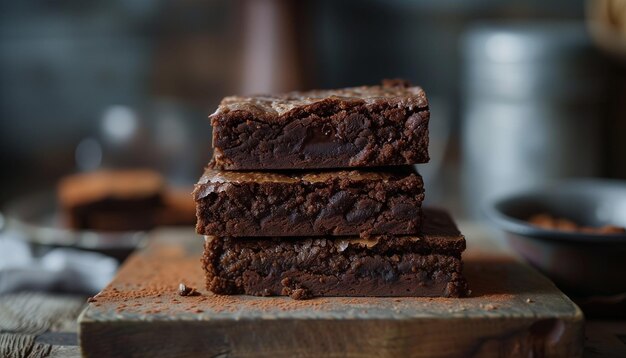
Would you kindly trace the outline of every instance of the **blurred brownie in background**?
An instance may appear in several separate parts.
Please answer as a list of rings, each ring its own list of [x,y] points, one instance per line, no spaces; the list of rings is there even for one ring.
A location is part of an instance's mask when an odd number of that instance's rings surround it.
[[[67,176],[61,180],[58,186],[58,197],[65,223],[70,228],[80,230],[111,231],[125,231],[148,230],[161,225],[191,225],[195,224],[194,205],[189,189],[186,195],[187,203],[182,193],[178,190],[172,190],[168,188],[162,176],[156,172],[149,170],[138,169],[134,170],[103,170]]]
[[[62,178],[58,188],[59,200],[67,225],[74,229],[89,229],[103,231],[143,230],[155,227],[155,211],[162,203],[162,191],[165,185],[161,176],[157,173],[147,170],[127,170],[119,171],[104,170],[78,174]]]
[[[196,206],[192,195],[193,187],[176,188],[172,187],[167,187],[162,196],[162,206],[158,212],[156,221],[158,226],[183,226],[185,225],[194,226],[196,222]]]

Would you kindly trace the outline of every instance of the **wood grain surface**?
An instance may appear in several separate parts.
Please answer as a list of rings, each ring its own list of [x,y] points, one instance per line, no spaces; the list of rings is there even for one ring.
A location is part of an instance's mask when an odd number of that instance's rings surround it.
[[[85,297],[78,295],[68,295],[30,292],[24,293],[7,294],[0,296],[0,357],[76,357],[80,355],[78,350],[76,333],[77,327],[76,318],[85,305]]]
[[[176,236],[161,232],[147,247],[129,259],[112,283],[92,301],[79,318],[79,336],[82,352],[87,357],[134,356],[168,357],[225,356],[232,357],[283,356],[382,357],[452,357],[465,356],[488,357],[577,357],[582,355],[584,318],[580,310],[547,279],[532,269],[510,257],[500,254],[486,254],[470,250],[464,256],[466,273],[472,292],[471,297],[460,299],[434,298],[318,298],[299,302],[286,297],[217,296],[205,291],[200,261],[201,239],[193,235]],[[177,293],[180,282],[198,289],[199,295],[182,297]]]

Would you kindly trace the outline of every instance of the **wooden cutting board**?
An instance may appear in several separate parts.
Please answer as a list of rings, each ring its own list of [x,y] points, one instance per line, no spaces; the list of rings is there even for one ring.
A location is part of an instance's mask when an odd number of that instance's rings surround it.
[[[153,235],[148,245],[129,259],[109,286],[90,303],[79,319],[81,350],[86,357],[112,357],[139,356],[162,357],[256,357],[263,356],[442,357],[474,356],[479,357],[577,357],[582,355],[584,318],[580,309],[541,274],[508,256],[500,254],[486,254],[471,249],[472,237],[468,238],[470,249],[465,255],[465,270],[472,292],[471,297],[460,299],[432,298],[319,298],[302,301],[281,297],[216,296],[205,290],[200,262],[202,239],[190,232],[172,231]],[[183,297],[178,294],[178,285],[182,282],[199,290],[200,295]]]

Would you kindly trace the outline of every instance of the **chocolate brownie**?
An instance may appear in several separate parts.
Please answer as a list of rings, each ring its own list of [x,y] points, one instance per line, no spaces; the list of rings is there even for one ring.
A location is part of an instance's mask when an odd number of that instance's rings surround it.
[[[186,187],[168,187],[162,194],[163,205],[157,213],[156,222],[158,226],[194,226],[196,222],[195,207],[195,203],[191,194],[192,190],[191,186]]]
[[[214,158],[217,168],[231,170],[338,168],[401,165],[428,162],[428,125],[430,113],[426,96],[421,87],[411,87],[405,81],[384,81],[383,86],[366,86],[332,90],[317,90],[305,92],[293,92],[280,95],[264,95],[245,97],[234,96],[224,98],[215,113],[210,116],[213,129]]]
[[[162,178],[158,173],[148,170],[102,170],[94,172],[77,174],[63,178],[58,185],[58,196],[60,205],[68,227],[76,229],[88,229],[102,231],[121,231],[150,229],[155,226],[155,219],[157,210],[162,204],[162,198],[161,194],[165,184]]]
[[[343,170],[306,172],[299,171],[281,172],[247,172],[219,171],[209,166],[195,188],[194,195],[197,211],[197,233],[204,235],[229,236],[297,236],[380,234],[413,234],[419,232],[421,217],[421,203],[424,197],[422,178],[412,166],[404,166],[372,170],[347,171]]]
[[[244,294],[262,296],[284,295],[297,299],[319,296],[436,296],[459,297],[467,294],[467,284],[462,274],[461,254],[465,247],[465,240],[446,212],[429,209],[425,211],[424,234],[417,236],[397,236],[383,235],[366,238],[352,237],[339,238],[335,237],[281,238],[250,238],[206,237],[205,249],[203,257],[207,288],[216,294]]]

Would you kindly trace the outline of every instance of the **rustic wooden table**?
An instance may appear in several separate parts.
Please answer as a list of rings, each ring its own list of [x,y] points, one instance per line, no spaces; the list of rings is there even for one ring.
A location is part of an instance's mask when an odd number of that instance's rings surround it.
[[[0,296],[0,357],[80,357],[77,335],[77,317],[86,305],[86,297],[78,295],[68,295],[45,293],[24,292]],[[588,321],[586,325],[585,357],[626,357],[626,321]],[[486,237],[483,229],[475,225],[466,224],[460,226],[468,238],[477,237]],[[478,242],[470,240],[470,245],[488,245],[496,250],[502,249],[492,242]]]
[[[86,297],[77,295],[61,295],[57,294],[24,292],[24,293],[9,294],[0,296],[0,357],[80,357],[77,335],[77,317],[84,308],[86,301]]]

